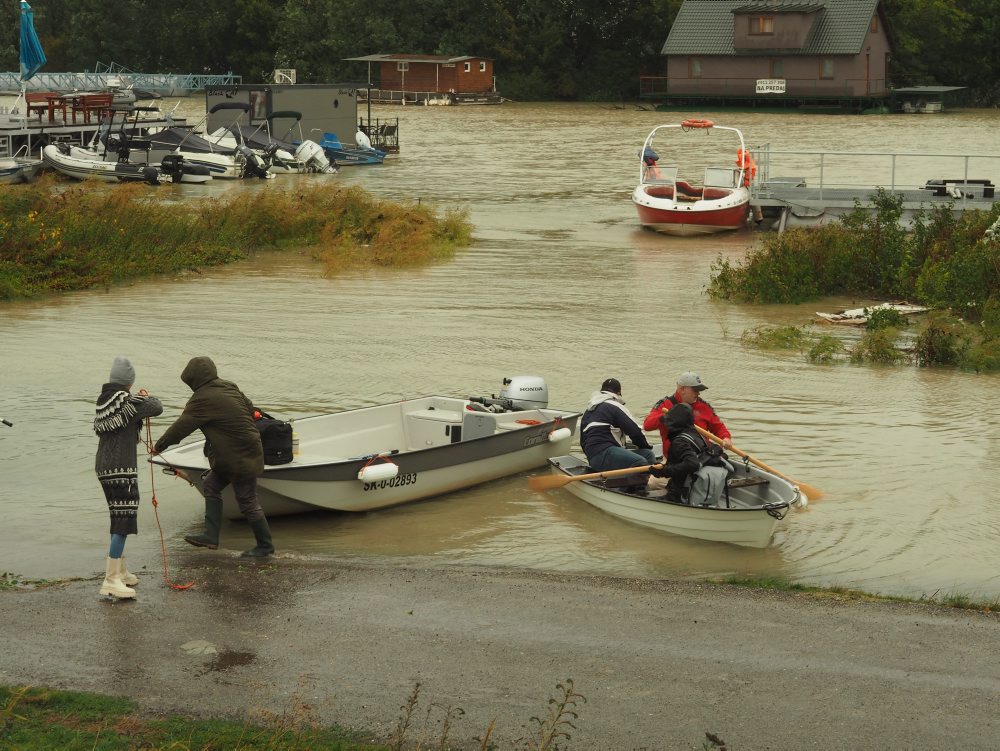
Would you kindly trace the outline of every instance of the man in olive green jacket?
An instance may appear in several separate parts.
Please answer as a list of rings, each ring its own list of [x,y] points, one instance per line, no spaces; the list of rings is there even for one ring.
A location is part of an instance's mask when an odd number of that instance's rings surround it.
[[[274,552],[269,526],[257,498],[257,476],[263,473],[264,461],[260,435],[254,423],[254,406],[235,384],[219,378],[214,362],[206,356],[191,358],[180,377],[193,391],[180,417],[169,427],[155,444],[154,451],[158,453],[179,442],[199,428],[207,440],[207,453],[211,469],[203,481],[203,492],[205,499],[205,534],[184,537],[191,545],[218,549],[223,507],[221,493],[230,483],[241,512],[250,524],[256,539],[256,547],[244,552],[243,556],[264,557]]]

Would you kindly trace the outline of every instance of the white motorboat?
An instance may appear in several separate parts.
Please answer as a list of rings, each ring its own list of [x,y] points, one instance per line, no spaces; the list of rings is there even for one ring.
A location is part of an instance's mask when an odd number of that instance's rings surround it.
[[[689,119],[680,123],[657,126],[649,134],[639,152],[639,181],[631,197],[643,226],[666,234],[688,236],[734,230],[747,226],[749,217],[750,183],[755,166],[739,129],[715,125],[711,120]],[[677,164],[660,165],[656,147],[662,151],[668,148],[677,153],[676,162],[683,158],[692,166],[685,169],[704,168],[699,186],[682,177]],[[715,149],[706,167],[692,157],[705,149],[706,143],[689,141],[694,136],[712,137],[716,132],[729,137],[725,143],[715,144],[723,149],[733,146],[731,151]],[[727,152],[736,160],[727,164],[721,160]],[[687,139],[676,138],[679,133],[688,134]]]
[[[27,146],[22,146],[14,156],[0,158],[0,184],[30,183],[39,175],[45,163],[39,158],[34,158],[27,155]]]
[[[251,178],[270,179],[275,177],[262,157],[247,147],[239,144],[235,149],[224,149],[196,133],[194,128],[171,126],[159,129],[149,129],[147,137],[152,150],[157,153],[169,153],[181,157],[188,163],[205,167],[214,179],[244,179]],[[217,105],[212,111],[219,109],[223,105]],[[207,114],[199,125],[207,121]],[[170,121],[170,113],[165,116]]]
[[[568,451],[580,413],[548,408],[548,390],[542,377],[522,376],[506,379],[498,398],[426,396],[388,404],[292,420],[299,447],[289,463],[267,466],[258,480],[258,500],[268,516],[322,509],[362,512],[428,498],[543,466],[550,457]],[[208,468],[203,439],[169,449],[149,459],[169,473],[182,474],[202,491],[202,477]],[[230,488],[224,493],[225,513],[232,519],[240,516]]]
[[[807,502],[799,489],[784,479],[745,462],[735,464],[736,472],[728,481],[725,495],[718,506],[690,505],[666,500],[666,490],[647,490],[645,473],[616,477],[585,479],[566,482],[562,487],[577,497],[610,514],[631,522],[681,536],[763,549],[771,543],[776,527],[785,517],[791,508],[805,506]],[[567,478],[593,473],[583,456],[565,455],[548,459],[553,474]]]
[[[262,125],[256,128],[236,124],[228,129],[235,139],[239,139],[248,146],[262,154],[269,162],[273,171],[284,172],[298,171],[331,174],[338,173],[337,167],[331,163],[322,147],[317,143],[303,138],[301,126],[302,113],[297,111],[284,110],[270,113]],[[272,132],[276,120],[290,120],[291,123],[282,137],[275,137]],[[288,137],[297,127],[299,140],[294,143],[288,141]]]

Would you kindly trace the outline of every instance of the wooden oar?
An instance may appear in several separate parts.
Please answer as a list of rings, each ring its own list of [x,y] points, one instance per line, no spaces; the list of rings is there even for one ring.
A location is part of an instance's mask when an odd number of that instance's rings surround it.
[[[771,467],[747,453],[733,446],[730,450],[762,469],[781,478],[798,487],[807,497],[809,501],[814,501],[820,499],[823,495],[822,491],[811,485],[797,481]],[[696,428],[703,437],[723,446],[723,440],[712,433],[696,425]]]
[[[609,478],[650,471],[651,468],[661,469],[662,464],[654,464],[607,471],[571,476],[553,474],[537,476],[529,478],[529,486],[536,490],[545,490],[558,488],[575,481]]]

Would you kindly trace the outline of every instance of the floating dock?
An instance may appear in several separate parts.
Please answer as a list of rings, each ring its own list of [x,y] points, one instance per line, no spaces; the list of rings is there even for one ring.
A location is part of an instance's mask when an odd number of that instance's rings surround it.
[[[901,225],[910,226],[919,212],[947,205],[955,214],[970,210],[990,211],[997,201],[996,183],[1000,181],[1000,156],[935,154],[914,155],[879,152],[791,152],[773,151],[766,145],[752,148],[758,167],[758,175],[751,188],[751,206],[761,227],[781,231],[790,227],[815,227],[834,222],[857,207],[873,209],[873,198],[879,189],[901,200]],[[862,165],[868,184],[854,184],[860,166]],[[784,177],[775,175],[785,170],[798,170],[798,176]]]

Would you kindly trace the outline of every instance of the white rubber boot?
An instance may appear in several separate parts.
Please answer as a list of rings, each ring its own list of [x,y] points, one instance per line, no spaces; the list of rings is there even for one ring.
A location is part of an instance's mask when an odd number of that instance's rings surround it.
[[[106,561],[106,573],[104,581],[100,589],[100,596],[110,596],[122,599],[135,598],[136,594],[135,590],[128,587],[123,583],[119,572],[120,559],[113,559],[108,557]]]
[[[122,583],[129,587],[133,587],[139,583],[138,577],[127,570],[125,557],[123,556],[119,559],[119,572]]]

